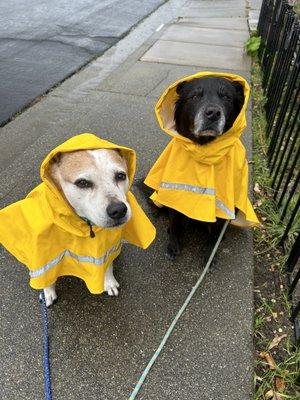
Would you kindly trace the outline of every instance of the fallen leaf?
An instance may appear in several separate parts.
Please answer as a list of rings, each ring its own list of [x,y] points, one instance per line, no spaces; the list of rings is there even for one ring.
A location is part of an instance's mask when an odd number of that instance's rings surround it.
[[[277,312],[272,312],[272,316],[275,321],[277,321],[278,316]]]
[[[268,353],[266,352],[263,352],[259,353],[259,354],[262,359],[265,359],[271,370],[275,370],[276,369],[276,365],[274,360],[272,356]]]
[[[254,192],[261,195],[262,194],[258,183],[255,183],[254,188]]]
[[[283,339],[288,336],[286,335],[288,334],[284,334],[280,336],[276,335],[273,339],[268,348],[268,350],[271,350],[273,348],[278,346],[278,345],[281,341]]]
[[[265,393],[265,395],[264,395],[266,400],[271,399],[275,398],[274,397],[274,391],[270,389],[270,390]]]
[[[272,400],[283,400],[283,399],[278,393],[274,393],[274,396]]]
[[[262,200],[259,200],[254,204],[258,207],[260,207],[262,204]]]
[[[285,383],[283,379],[279,377],[276,377],[275,380],[275,386],[278,391],[281,392],[285,389]]]

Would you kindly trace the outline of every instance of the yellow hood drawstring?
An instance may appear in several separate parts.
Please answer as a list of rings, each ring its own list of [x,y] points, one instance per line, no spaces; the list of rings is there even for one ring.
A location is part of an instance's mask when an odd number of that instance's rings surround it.
[[[162,130],[172,138],[149,172],[144,183],[156,191],[150,196],[156,205],[170,207],[182,213],[191,218],[202,221],[213,222],[218,218],[231,219],[231,223],[240,226],[253,226],[259,223],[248,197],[248,166],[245,149],[240,140],[243,131],[246,127],[246,109],[249,97],[249,86],[245,79],[240,76],[226,73],[208,72],[202,72],[180,79],[167,88],[156,104],[155,111],[158,122]],[[179,98],[175,88],[182,82],[206,76],[219,76],[241,84],[244,91],[244,104],[232,127],[225,133],[208,144],[200,146],[177,132],[174,117],[175,102]],[[238,209],[237,216],[234,209]]]
[[[156,232],[154,227],[137,202],[133,194],[129,190],[127,197],[132,213],[132,217],[125,225],[112,229],[106,229],[94,225],[87,219],[79,217],[70,206],[52,180],[48,172],[51,160],[59,153],[69,152],[79,150],[106,149],[118,150],[126,160],[128,167],[129,184],[131,188],[135,172],[136,162],[136,155],[132,149],[116,145],[91,134],[82,134],[73,137],[57,147],[49,153],[42,163],[40,171],[43,182],[32,190],[25,199],[12,204],[0,211],[0,243],[10,251],[19,261],[29,268],[30,284],[34,289],[42,289],[54,283],[61,276],[70,275],[78,277],[84,280],[91,293],[103,293],[105,271],[114,259],[119,255],[123,240],[145,249],[154,240]]]

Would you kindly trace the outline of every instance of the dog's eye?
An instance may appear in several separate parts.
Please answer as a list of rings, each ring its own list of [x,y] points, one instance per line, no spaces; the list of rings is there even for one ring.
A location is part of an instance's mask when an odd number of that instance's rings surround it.
[[[126,173],[124,172],[120,172],[116,173],[115,177],[117,181],[122,181],[126,180]]]
[[[203,93],[204,92],[200,91],[198,92],[190,97],[192,98],[190,99],[197,100],[195,99],[200,99],[203,95]]]
[[[220,95],[219,93],[220,97],[226,100],[230,100],[231,99],[230,95],[229,95],[225,93],[220,93]]]
[[[85,189],[86,188],[91,188],[93,187],[93,183],[92,182],[85,179],[79,179],[77,180],[76,180],[74,184],[79,188]]]

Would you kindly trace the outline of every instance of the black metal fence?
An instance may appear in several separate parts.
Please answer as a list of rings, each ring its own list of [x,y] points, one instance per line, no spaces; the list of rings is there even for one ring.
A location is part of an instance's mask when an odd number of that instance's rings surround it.
[[[263,86],[266,99],[265,107],[267,123],[268,153],[268,160],[272,182],[271,186],[274,192],[274,198],[280,214],[280,224],[282,224],[281,243],[288,255],[286,269],[288,277],[289,295],[292,305],[292,313],[291,318],[295,325],[296,338],[300,341],[300,246],[300,138],[299,134],[300,126],[300,26],[298,17],[286,0],[263,0],[258,26],[258,33],[261,37],[262,43],[259,52],[259,58],[263,74]]]

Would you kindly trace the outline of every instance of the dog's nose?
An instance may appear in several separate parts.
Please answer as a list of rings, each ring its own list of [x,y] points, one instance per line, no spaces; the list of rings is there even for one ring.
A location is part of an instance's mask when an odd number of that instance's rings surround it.
[[[215,121],[219,120],[221,116],[221,112],[219,108],[211,106],[207,106],[204,111],[206,118],[210,120],[211,121]]]
[[[110,218],[115,219],[119,219],[123,218],[126,214],[127,210],[127,207],[125,203],[123,202],[111,202],[113,203],[109,204],[106,210]]]

